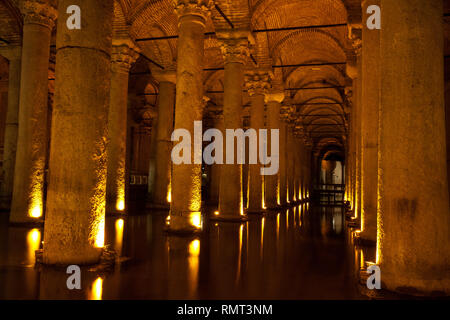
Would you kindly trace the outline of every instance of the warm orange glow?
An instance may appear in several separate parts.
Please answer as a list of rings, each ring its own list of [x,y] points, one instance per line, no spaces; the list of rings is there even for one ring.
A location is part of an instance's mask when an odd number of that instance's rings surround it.
[[[93,282],[90,294],[89,300],[102,300],[103,283],[103,279],[100,277],[99,277]]]
[[[95,247],[99,248],[103,248],[104,246],[105,225],[105,217],[103,216],[99,222],[98,225],[97,229],[97,233],[95,237]]]
[[[39,205],[35,205],[29,212],[29,216],[33,218],[40,218],[42,215],[42,207]]]
[[[216,215],[219,215],[219,211],[215,211],[214,214],[214,215],[218,216]]]
[[[116,252],[120,255],[122,250],[123,238],[124,219],[117,219],[115,225],[116,238],[115,239],[115,248]]]
[[[189,245],[189,254],[192,256],[198,256],[200,251],[200,240],[196,239],[192,241],[191,241]]]
[[[190,242],[188,246],[189,257],[188,260],[189,279],[190,287],[190,295],[194,296],[198,281],[199,264],[200,244],[200,240],[196,239]]]
[[[41,235],[41,231],[38,229],[34,228],[27,233],[27,237],[28,257],[30,263],[33,263],[35,260],[35,251],[39,249],[40,245]]]
[[[125,208],[125,201],[122,199],[118,199],[116,205],[116,209],[119,211],[123,211]]]
[[[277,216],[277,231],[276,229],[277,237],[277,241],[279,237],[280,221],[280,213],[278,213]]]
[[[265,222],[265,218],[264,216],[261,220],[261,237],[260,241],[261,239],[260,256],[262,260],[263,255],[264,239],[264,232]]]
[[[202,220],[201,213],[199,212],[195,212],[191,213],[191,224],[195,227],[199,229],[203,228],[202,227]]]
[[[170,203],[171,203],[172,199],[171,187],[171,183],[169,183],[167,193],[167,202]]]

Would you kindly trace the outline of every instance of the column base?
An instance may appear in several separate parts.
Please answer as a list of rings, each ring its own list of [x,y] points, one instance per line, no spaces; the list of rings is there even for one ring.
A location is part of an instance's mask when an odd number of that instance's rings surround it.
[[[146,203],[145,209],[163,210],[170,210],[170,204],[163,204],[153,203],[149,202],[151,203]]]
[[[266,210],[267,209],[257,208],[259,209],[253,208],[249,208],[245,209],[245,211],[247,214],[261,214],[261,215],[265,214]]]
[[[404,295],[426,297],[446,297],[450,296],[450,278],[440,280],[434,279],[430,280],[414,279],[405,275],[396,273],[390,275],[383,271],[383,266],[380,264],[381,276],[381,285],[382,289]]]
[[[375,247],[376,245],[376,239],[369,239],[366,232],[365,234],[364,230],[363,232],[355,232],[354,239],[355,246],[356,245],[360,246]]]
[[[376,245],[376,240],[368,239],[365,233],[363,232],[356,232],[354,236],[354,244],[358,246],[375,247]]]
[[[36,220],[18,221],[11,221],[9,222],[9,226],[14,227],[36,228],[39,228],[44,226],[44,220],[40,219],[41,220]]]
[[[212,221],[231,222],[241,223],[242,222],[248,221],[249,219],[247,215],[238,215],[240,216],[232,215],[224,215],[218,214],[220,215],[214,215],[210,217],[211,222]]]
[[[177,235],[183,236],[187,236],[197,234],[202,232],[202,219],[201,212],[177,212],[177,214],[169,213],[164,230],[165,232]]]
[[[44,254],[44,250],[42,249],[36,250],[35,253],[36,265],[53,266],[62,266],[66,269],[67,265],[73,264],[87,266],[95,266],[96,269],[100,270],[104,270],[111,267],[116,263],[117,253],[113,250],[108,249],[105,247],[98,250],[100,250],[99,258],[91,260],[85,261],[73,260],[61,261],[57,263],[45,263],[43,258]]]

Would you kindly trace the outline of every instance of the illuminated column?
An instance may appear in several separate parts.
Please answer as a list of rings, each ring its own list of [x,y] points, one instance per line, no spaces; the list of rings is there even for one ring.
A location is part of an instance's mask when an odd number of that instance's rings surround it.
[[[244,66],[247,60],[249,53],[248,44],[250,35],[248,31],[236,31],[228,32],[218,31],[218,37],[222,44],[221,49],[225,60],[224,81],[224,96],[223,109],[224,129],[242,129],[242,96],[244,81]],[[228,220],[242,220],[246,218],[243,209],[242,167],[237,161],[237,151],[242,148],[236,144],[234,148],[234,164],[221,164],[219,200],[219,214],[218,218]]]
[[[218,205],[219,201],[220,180],[221,176],[221,164],[212,164],[211,169],[211,177],[210,200],[211,204],[216,205]],[[214,128],[219,130],[224,134],[225,129],[224,125],[223,116],[222,114],[215,114],[214,116],[213,114],[214,124]]]
[[[107,163],[107,176],[106,211],[109,213],[124,212],[126,201],[126,159],[127,125],[128,93],[129,70],[138,57],[138,49],[130,39],[113,39],[113,43],[111,59],[111,76],[110,103],[108,115],[108,132]]]
[[[362,171],[361,175],[362,183],[361,233],[359,235],[361,239],[374,243],[376,243],[377,222],[377,203],[378,171],[378,123],[379,101],[380,61],[379,48],[380,40],[380,31],[363,28],[363,38],[364,44],[362,48],[364,58],[362,64],[362,101],[364,105],[361,109],[362,157]],[[368,5],[379,5],[379,1],[363,1],[363,21],[367,21],[368,17],[366,13],[366,9]]]
[[[354,217],[356,218],[360,216],[361,204],[361,112],[362,108],[361,101],[361,72],[362,68],[361,43],[361,35],[357,32],[361,29],[352,29],[352,38],[354,51],[354,55],[347,63],[347,75],[353,80],[353,84],[351,96],[352,98],[352,121],[351,119],[352,127],[352,159],[353,164],[352,168],[353,184],[353,203]]]
[[[287,119],[287,114],[283,113],[280,120],[280,138],[279,136],[280,141],[279,145],[280,149],[279,165],[280,163],[279,179],[280,204],[280,205],[285,206],[287,203],[287,158],[286,160],[287,155],[286,144],[287,126],[285,122]]]
[[[0,205],[2,209],[10,209],[12,193],[13,191],[14,171],[16,155],[18,131],[19,100],[20,88],[21,64],[21,47],[14,47],[14,48],[1,52],[9,61],[8,92],[8,104],[6,116],[6,120],[4,142],[4,147],[2,168],[3,174],[3,180],[0,187],[1,197],[1,201]]]
[[[16,158],[14,173],[14,182],[11,208],[10,221],[16,223],[42,221],[44,189],[44,174],[46,158],[47,136],[48,82],[48,75],[51,34],[57,14],[55,7],[55,1],[48,1],[27,0],[22,3],[22,11],[24,15],[23,40],[20,85],[19,121]]]
[[[379,197],[377,247],[377,262],[380,266],[381,272],[382,288],[398,291],[409,290],[410,293],[440,293],[450,294],[450,252],[448,246],[450,239],[450,219],[446,159],[444,99],[443,90],[444,86],[443,37],[443,14],[442,1],[414,1],[414,5],[405,0],[391,1],[381,0],[383,15],[381,34],[380,69],[381,79],[379,145]]]
[[[167,71],[158,71],[153,73],[154,77],[159,81],[159,91],[157,104],[158,106],[158,116],[156,130],[156,143],[155,176],[152,206],[169,209],[171,200],[171,156],[172,144],[171,137],[173,130],[173,124],[175,101],[175,96],[176,74],[175,70],[169,70]]]
[[[203,91],[204,40],[205,24],[213,2],[209,0],[176,0],[176,11],[178,15],[178,21],[179,35],[177,48],[178,52],[175,121],[174,129],[183,129],[188,130],[192,138],[194,137],[194,121],[202,121]],[[169,219],[170,219],[169,227],[170,231],[196,231],[201,229],[201,164],[194,164],[194,148],[192,148],[191,160],[193,164],[173,164],[172,171],[172,199]]]
[[[65,19],[58,19],[56,46],[56,77],[49,168],[50,172],[47,198],[43,260],[47,264],[88,264],[98,262],[104,243],[107,162],[107,154],[106,150],[108,113],[110,97],[113,5],[113,0],[94,1],[88,0],[78,0],[83,16],[81,30],[67,30]],[[65,17],[67,7],[73,4],[73,0],[59,0],[59,16]]]
[[[270,72],[263,70],[258,70],[254,71],[251,71],[246,74],[246,86],[251,99],[250,124],[250,128],[254,129],[258,134],[258,154],[259,152],[259,129],[264,129],[264,118],[265,94],[270,87],[270,82],[271,76]],[[248,209],[247,207],[248,212],[261,213],[264,208],[264,199],[263,195],[264,181],[264,177],[261,173],[261,166],[259,163],[259,156],[257,164],[249,164],[249,182]]]
[[[293,137],[293,133],[294,125],[290,123],[287,127],[287,175],[288,195],[288,199],[291,204],[296,201],[294,190],[295,190],[294,183],[294,173],[295,169],[294,158],[293,159],[294,154],[292,151],[294,148]]]
[[[267,115],[268,147],[268,154],[272,157],[272,161],[280,161],[280,130],[281,132],[280,113],[281,103],[284,99],[284,91],[272,92],[266,95],[265,99],[267,106]],[[265,176],[265,195],[266,207],[269,209],[276,209],[280,204],[280,167],[277,174]],[[270,154],[272,140],[271,137],[271,132],[272,128],[278,130],[278,146],[279,154],[275,155],[277,159],[273,158],[275,156]],[[272,163],[267,166],[273,165]]]

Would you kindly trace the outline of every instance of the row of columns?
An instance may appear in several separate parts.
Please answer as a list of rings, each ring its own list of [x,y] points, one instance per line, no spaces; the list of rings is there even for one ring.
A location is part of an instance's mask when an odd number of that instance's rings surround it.
[[[450,253],[447,245],[450,240],[450,222],[446,154],[445,114],[444,105],[444,80],[442,2],[416,1],[399,0],[394,3],[388,0],[362,2],[363,23],[368,19],[367,6],[376,4],[382,7],[382,30],[370,30],[362,23],[362,50],[356,40],[356,62],[347,66],[348,75],[353,79],[352,102],[347,158],[346,180],[347,184],[346,195],[354,212],[353,218],[358,218],[361,224],[358,236],[364,244],[376,244],[376,262],[381,268],[383,288],[410,293],[450,293],[450,280],[448,269],[450,262]]]

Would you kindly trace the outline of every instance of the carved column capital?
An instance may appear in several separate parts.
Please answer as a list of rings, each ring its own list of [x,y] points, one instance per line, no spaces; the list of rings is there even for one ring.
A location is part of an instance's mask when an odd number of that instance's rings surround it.
[[[113,39],[112,53],[111,56],[112,70],[116,72],[128,73],[133,63],[138,59],[140,50],[131,40],[127,39]]]
[[[57,17],[57,13],[56,4],[54,0],[26,0],[21,3],[20,9],[24,17],[24,24],[38,24],[46,27],[52,30],[55,25],[55,21]]]
[[[247,71],[245,77],[245,86],[250,96],[257,95],[255,94],[265,95],[271,87],[271,81],[273,78],[273,72],[266,70],[253,70],[251,71]]]
[[[249,48],[249,43],[252,41],[250,32],[247,30],[216,30],[216,34],[221,44],[221,50],[225,60],[225,64],[230,63],[238,63],[245,64],[250,53]]]
[[[175,7],[175,11],[178,16],[179,22],[180,23],[183,21],[181,20],[189,17],[196,18],[196,20],[204,25],[206,22],[207,17],[211,14],[211,10],[214,5],[214,0],[173,0]]]
[[[285,96],[284,91],[271,91],[265,94],[265,101],[266,103],[273,102],[282,103],[285,98]]]

